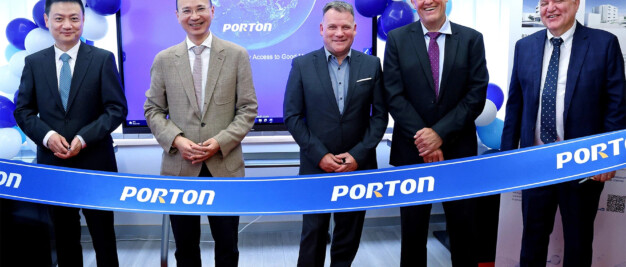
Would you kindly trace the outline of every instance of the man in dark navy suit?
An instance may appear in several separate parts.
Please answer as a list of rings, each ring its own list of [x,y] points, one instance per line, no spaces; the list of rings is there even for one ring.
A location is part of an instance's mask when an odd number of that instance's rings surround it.
[[[515,54],[501,146],[503,150],[508,150],[544,144],[617,130],[626,128],[626,110],[624,64],[621,50],[616,36],[604,31],[588,28],[576,22],[575,17],[580,0],[540,0],[541,21],[547,28],[518,41],[515,48]],[[591,266],[594,223],[600,196],[604,183],[614,177],[615,171],[594,176],[584,182],[574,181],[522,191],[523,232],[520,266],[546,266],[549,237],[553,228],[557,206],[562,216],[565,245],[563,266]]]
[[[37,163],[74,168],[116,172],[117,166],[110,134],[120,125],[127,115],[127,105],[113,53],[80,42],[84,21],[84,8],[81,0],[47,0],[45,4],[45,16],[46,24],[55,40],[55,45],[26,57],[14,115],[19,126],[38,146]],[[50,210],[55,232],[57,254],[59,266],[82,266],[82,251],[80,243],[81,232],[79,208],[51,206]],[[96,253],[96,260],[99,266],[118,266],[112,211],[82,209],[90,231]]]
[[[486,92],[489,79],[486,64],[483,36],[475,30],[450,22],[445,13],[447,0],[411,0],[421,20],[389,32],[384,62],[385,81],[389,110],[395,121],[390,156],[390,165],[399,166],[435,162],[477,155],[477,141],[474,121],[482,111],[486,100]],[[474,228],[476,199],[443,202],[446,218],[446,225],[450,240],[451,257],[453,266],[477,266],[478,256]],[[401,207],[402,246],[401,251],[401,266],[427,266],[426,248],[431,204]]]
[[[376,148],[387,126],[388,118],[384,103],[383,78],[379,59],[351,49],[356,31],[353,8],[350,4],[339,1],[327,3],[323,10],[324,16],[319,29],[325,43],[323,48],[294,59],[286,88],[284,104],[284,116],[286,126],[300,147],[300,175],[315,174],[373,169],[377,169]],[[364,219],[365,211],[334,213],[335,226],[333,233],[331,249],[331,266],[350,266],[358,250]],[[298,266],[324,266],[327,236],[331,214],[303,214],[303,225],[298,262]]]

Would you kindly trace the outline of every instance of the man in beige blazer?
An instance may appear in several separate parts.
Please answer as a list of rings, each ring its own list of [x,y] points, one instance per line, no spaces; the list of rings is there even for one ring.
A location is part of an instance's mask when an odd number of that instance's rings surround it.
[[[156,56],[151,69],[151,85],[146,94],[147,99],[144,106],[146,120],[157,141],[164,148],[161,170],[161,175],[201,177],[244,177],[244,165],[242,154],[241,141],[251,128],[257,113],[257,103],[252,78],[248,53],[240,46],[213,36],[209,29],[214,13],[214,7],[209,0],[178,0],[177,5],[177,19],[188,35],[185,41],[162,51]],[[199,242],[200,238],[200,216],[170,215],[176,246],[175,255],[179,266],[201,266]],[[215,241],[215,258],[216,266],[237,266],[239,256],[237,245],[239,216],[208,216],[212,234]]]

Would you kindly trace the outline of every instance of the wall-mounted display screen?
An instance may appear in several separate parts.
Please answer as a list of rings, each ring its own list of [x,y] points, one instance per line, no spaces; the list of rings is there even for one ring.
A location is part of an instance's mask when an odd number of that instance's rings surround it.
[[[258,113],[254,130],[280,130],[282,125],[282,106],[285,87],[293,58],[321,48],[323,43],[320,33],[320,23],[322,19],[322,9],[327,1],[304,0],[287,0],[265,1],[248,0],[236,1],[213,0],[215,15],[210,27],[212,34],[218,37],[244,46],[248,51],[252,68],[253,79],[259,104]],[[122,73],[129,107],[129,113],[124,128],[125,133],[149,132],[143,114],[143,104],[145,100],[145,91],[150,87],[150,68],[156,54],[160,51],[185,40],[185,34],[176,17],[175,1],[169,0],[137,1],[123,0],[118,22]],[[353,49],[364,51],[372,49],[372,19],[361,16],[355,10],[357,29]]]

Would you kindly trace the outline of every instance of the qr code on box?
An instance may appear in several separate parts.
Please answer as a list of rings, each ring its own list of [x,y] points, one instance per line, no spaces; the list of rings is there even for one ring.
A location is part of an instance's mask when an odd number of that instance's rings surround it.
[[[626,196],[613,195],[609,194],[608,193],[607,202],[607,211],[611,212],[615,212],[624,213],[625,209],[626,200]]]

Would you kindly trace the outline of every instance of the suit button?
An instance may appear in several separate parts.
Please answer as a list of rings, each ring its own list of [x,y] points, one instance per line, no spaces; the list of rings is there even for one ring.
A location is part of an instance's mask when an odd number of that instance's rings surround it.
[[[432,99],[431,104],[435,104],[435,100],[433,100]]]
[[[201,127],[205,127],[206,124],[205,123],[201,123]]]

